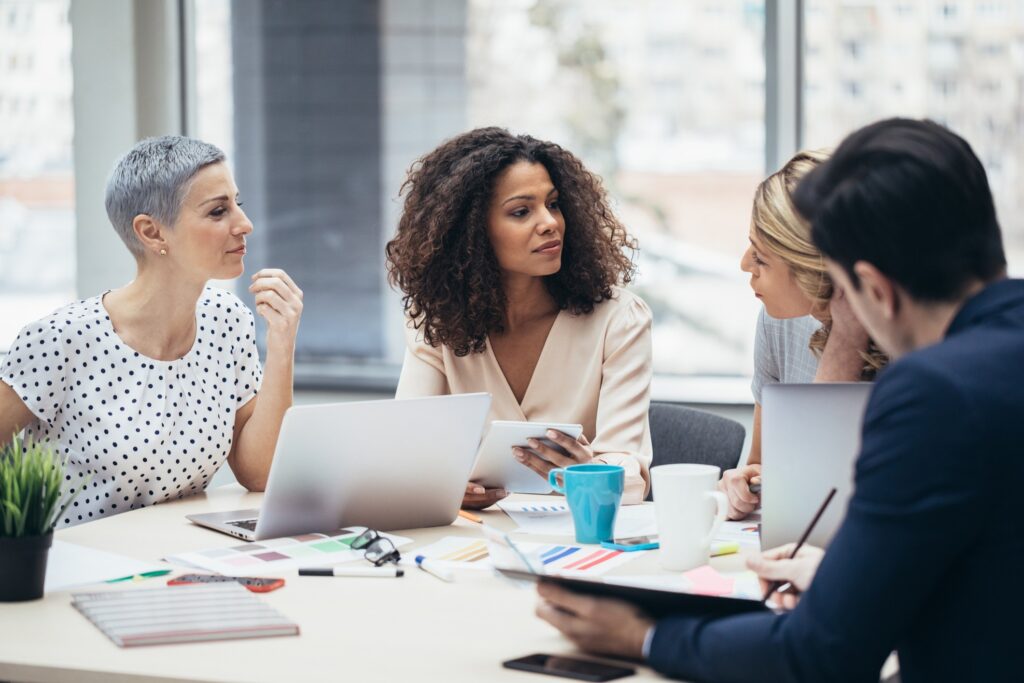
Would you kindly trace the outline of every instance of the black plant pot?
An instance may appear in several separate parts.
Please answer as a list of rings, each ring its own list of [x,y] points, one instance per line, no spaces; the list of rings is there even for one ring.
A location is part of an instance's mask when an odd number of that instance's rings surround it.
[[[53,541],[53,531],[45,535],[13,538],[0,537],[0,602],[13,602],[37,599],[43,597],[48,553]]]

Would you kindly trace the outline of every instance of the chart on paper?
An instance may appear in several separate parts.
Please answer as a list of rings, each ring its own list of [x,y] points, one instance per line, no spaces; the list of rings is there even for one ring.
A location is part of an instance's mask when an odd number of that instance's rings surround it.
[[[165,559],[170,563],[199,568],[226,575],[267,575],[305,567],[329,565],[358,560],[363,557],[363,552],[352,550],[349,545],[363,531],[364,527],[353,527],[332,535],[313,533],[267,540],[176,555]],[[380,534],[390,539],[397,548],[409,543],[412,539],[388,534]]]
[[[573,536],[575,532],[571,512],[565,503],[499,501],[498,505],[518,526],[517,532],[539,535],[566,536]],[[614,534],[615,538],[622,538],[657,534],[657,528],[653,504],[621,506],[617,512]]]
[[[741,521],[729,521],[723,522],[718,532],[715,536],[715,541],[725,541],[738,543],[742,546],[756,547],[760,547],[760,543],[759,522],[755,520],[745,520]]]
[[[533,566],[546,572],[598,575],[627,562],[645,553],[641,552],[626,553],[592,546],[568,544],[516,543],[517,547],[530,561]],[[486,542],[479,539],[450,536],[423,548],[417,549],[411,554],[422,555],[432,560],[445,563],[456,569],[476,569],[489,570],[493,567]]]

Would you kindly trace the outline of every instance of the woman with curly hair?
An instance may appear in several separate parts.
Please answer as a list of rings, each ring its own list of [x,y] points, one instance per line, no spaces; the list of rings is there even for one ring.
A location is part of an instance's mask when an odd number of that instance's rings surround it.
[[[493,396],[489,419],[583,424],[583,435],[578,441],[558,432],[547,433],[564,453],[531,439],[528,449],[514,448],[512,456],[544,478],[552,468],[593,461],[621,465],[627,470],[623,503],[641,503],[648,486],[651,445],[647,415],[651,374],[651,312],[643,301],[620,286],[630,281],[636,267],[624,251],[637,247],[610,208],[602,184],[574,155],[557,145],[494,127],[477,129],[450,139],[415,163],[403,187],[405,201],[396,236],[386,246],[389,280],[404,293],[408,343],[397,398],[487,391]],[[507,494],[469,483],[464,500],[465,507],[486,508]]]
[[[805,151],[797,154],[780,170],[763,181],[755,192],[748,248],[741,259],[741,269],[751,275],[750,285],[764,306],[759,316],[755,341],[755,368],[752,390],[755,400],[754,423],[750,452],[745,466],[724,472],[719,486],[730,498],[730,518],[742,519],[760,504],[759,494],[750,491],[750,484],[760,484],[760,432],[762,387],[768,383],[806,383],[816,381],[848,381],[871,380],[887,360],[854,316],[841,290],[836,290],[826,270],[823,258],[811,240],[810,225],[798,215],[790,198],[802,178],[830,156],[826,151]]]

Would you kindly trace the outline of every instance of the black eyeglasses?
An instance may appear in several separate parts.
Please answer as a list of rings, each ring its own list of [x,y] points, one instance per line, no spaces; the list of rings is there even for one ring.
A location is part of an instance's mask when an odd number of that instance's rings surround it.
[[[380,535],[376,530],[368,529],[352,540],[350,547],[354,550],[364,550],[364,558],[378,567],[390,562],[398,563],[401,557],[399,552],[390,539]]]

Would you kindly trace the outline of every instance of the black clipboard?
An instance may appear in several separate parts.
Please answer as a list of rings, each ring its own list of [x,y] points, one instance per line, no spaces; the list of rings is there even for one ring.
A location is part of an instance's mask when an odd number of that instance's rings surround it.
[[[510,579],[548,583],[560,586],[577,593],[623,600],[632,603],[654,618],[660,618],[680,615],[718,617],[747,613],[771,611],[761,600],[722,596],[712,596],[682,592],[661,590],[575,578],[552,574],[541,574],[524,570],[496,567],[497,571]]]

